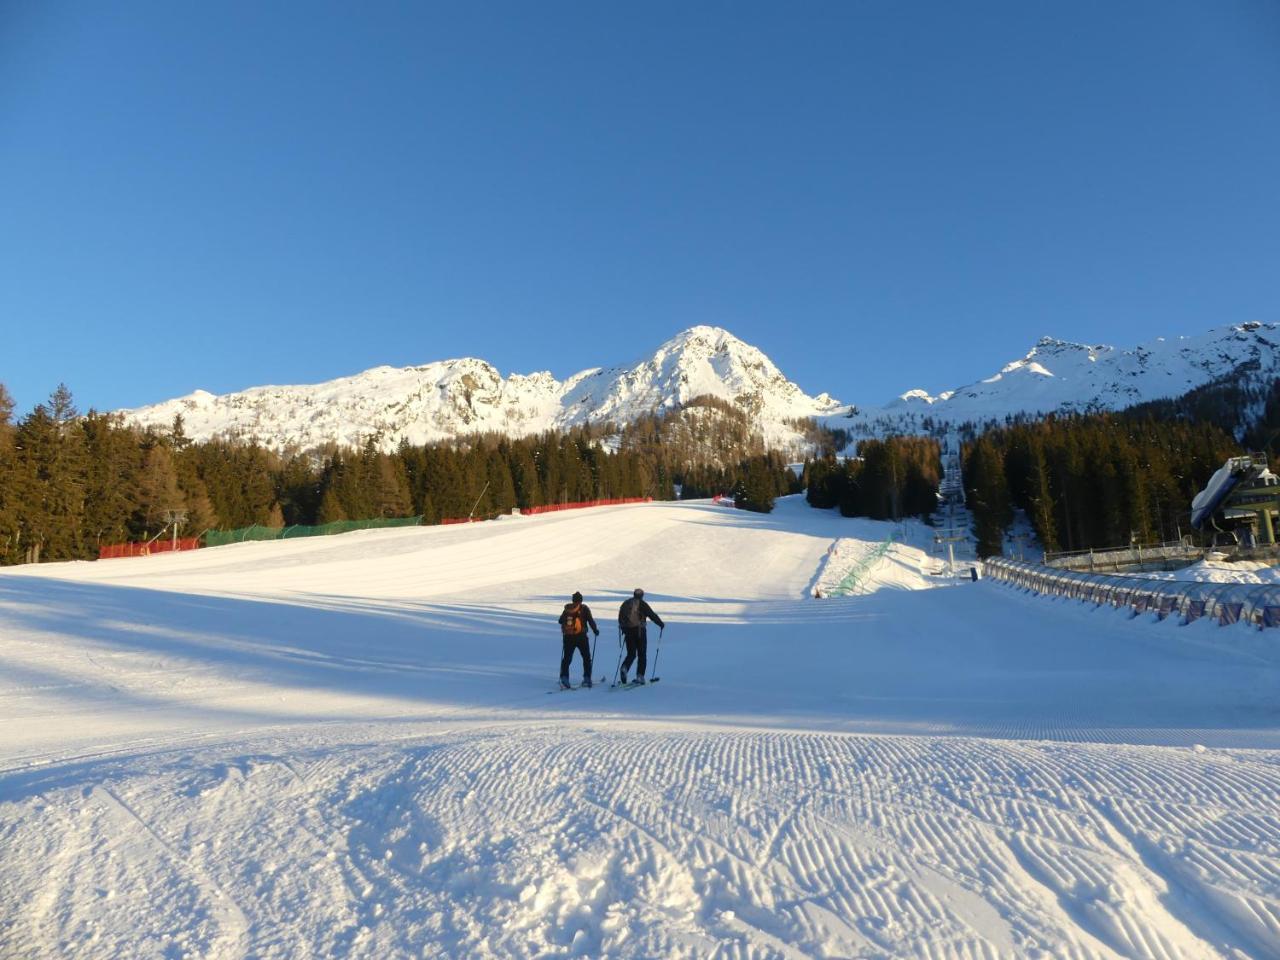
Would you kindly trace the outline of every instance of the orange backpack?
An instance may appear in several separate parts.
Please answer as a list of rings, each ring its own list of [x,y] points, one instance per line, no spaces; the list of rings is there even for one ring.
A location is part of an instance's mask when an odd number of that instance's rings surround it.
[[[585,632],[586,626],[581,611],[581,604],[566,604],[564,618],[562,622],[562,633],[564,637],[576,636]]]

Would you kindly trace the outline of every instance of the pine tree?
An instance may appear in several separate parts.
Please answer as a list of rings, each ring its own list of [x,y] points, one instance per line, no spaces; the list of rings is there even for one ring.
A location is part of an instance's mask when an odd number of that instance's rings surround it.
[[[1024,507],[1042,547],[1047,551],[1059,550],[1053,507],[1053,497],[1051,491],[1048,464],[1041,439],[1033,434],[1028,445],[1029,450],[1027,491],[1029,495]]]
[[[93,552],[105,545],[126,542],[134,538],[133,518],[137,507],[136,496],[141,459],[138,438],[134,432],[122,427],[118,418],[90,412],[81,423],[88,467],[86,471],[84,525],[87,541]]]
[[[371,516],[388,518],[397,517],[406,517],[411,515],[411,497],[407,477],[399,460],[388,455],[378,454],[375,461],[376,474],[373,512]]]
[[[749,464],[735,494],[735,504],[740,508],[762,513],[770,513],[774,506],[774,500],[771,480],[763,458],[753,458]]]
[[[980,557],[997,556],[1002,555],[1004,532],[1012,521],[1012,509],[1009,501],[1008,486],[1001,452],[993,441],[983,436],[971,448],[965,463],[967,501],[974,518],[974,532],[977,539],[977,550]]]
[[[0,565],[14,563],[19,559],[18,545],[20,538],[20,529],[18,523],[18,512],[19,504],[16,497],[16,467],[14,457],[14,431],[11,421],[14,405],[12,398],[5,386],[0,383]]]
[[[88,558],[89,547],[83,526],[85,477],[88,469],[82,434],[76,421],[78,415],[67,387],[61,383],[51,396],[49,404],[37,406],[20,424],[14,438],[16,458],[14,479],[19,527],[19,551],[26,560]]]
[[[349,519],[343,508],[335,487],[329,486],[324,489],[320,502],[317,519],[317,523],[321,525]]]
[[[160,532],[166,524],[166,515],[169,511],[186,510],[185,500],[178,488],[177,478],[169,448],[165,443],[155,437],[145,452],[141,471],[138,477],[135,518],[135,524],[143,539],[149,539]]]

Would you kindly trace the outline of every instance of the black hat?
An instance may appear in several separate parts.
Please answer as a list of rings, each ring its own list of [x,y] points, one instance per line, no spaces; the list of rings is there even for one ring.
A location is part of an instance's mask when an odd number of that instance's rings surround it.
[[[574,603],[581,603],[583,599],[583,595],[579,592],[574,591],[571,598]]]
[[[639,588],[636,588],[633,593],[633,597],[634,596],[638,598],[643,597],[644,593],[643,589]]]

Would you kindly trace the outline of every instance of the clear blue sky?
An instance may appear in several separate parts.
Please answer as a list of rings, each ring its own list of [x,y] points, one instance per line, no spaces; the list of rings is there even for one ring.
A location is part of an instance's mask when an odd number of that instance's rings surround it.
[[[1121,345],[1248,320],[1280,319],[1280,4],[1277,0],[741,3],[107,3],[0,0],[0,375],[24,412],[66,380],[83,409],[141,405],[203,388],[219,393],[264,383],[315,382],[373,367],[479,355],[509,373],[630,361],[693,323],[720,324],[763,349],[804,389],[871,404],[918,385],[935,392],[989,374],[1044,335]]]

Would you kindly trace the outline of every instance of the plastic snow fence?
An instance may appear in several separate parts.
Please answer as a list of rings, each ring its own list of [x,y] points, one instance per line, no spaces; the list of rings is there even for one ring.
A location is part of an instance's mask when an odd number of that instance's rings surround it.
[[[984,562],[989,577],[1038,594],[1079,600],[1097,605],[1107,604],[1119,608],[1129,608],[1133,616],[1148,613],[1161,620],[1175,615],[1180,623],[1187,624],[1203,618],[1214,619],[1222,626],[1242,622],[1259,627],[1280,627],[1280,586],[1272,584],[1231,583],[1166,580],[1141,577],[1059,570],[1051,567],[1000,558],[991,558]]]
[[[263,541],[333,535],[361,530],[416,526],[422,523],[421,515],[412,517],[335,521],[321,525],[293,525],[279,528],[260,525],[252,525],[227,531],[211,530],[204,534],[205,545],[210,547],[250,541]]]

